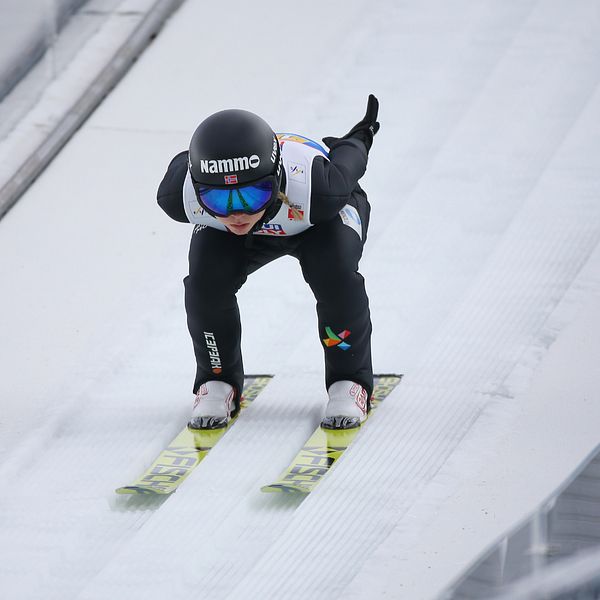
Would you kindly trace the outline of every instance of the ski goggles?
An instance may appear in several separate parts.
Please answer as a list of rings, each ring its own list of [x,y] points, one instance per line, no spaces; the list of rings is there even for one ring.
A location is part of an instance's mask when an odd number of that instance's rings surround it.
[[[276,181],[276,177],[269,177],[245,186],[221,188],[205,187],[194,181],[194,186],[199,203],[209,214],[219,217],[227,217],[233,213],[240,212],[251,215],[259,212],[267,208],[273,200]]]

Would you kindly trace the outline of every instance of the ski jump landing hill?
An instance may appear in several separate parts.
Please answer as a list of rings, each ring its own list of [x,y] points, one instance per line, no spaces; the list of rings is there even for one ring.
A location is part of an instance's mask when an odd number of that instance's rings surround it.
[[[120,83],[0,223],[0,256],[2,356],[0,442],[1,584],[4,596],[16,599],[201,598],[435,598],[495,540],[553,492],[598,445],[600,322],[600,14],[593,0],[468,1],[283,3],[274,1],[212,3],[187,0]],[[162,502],[116,498],[112,490],[136,477],[185,423],[192,402],[193,357],[185,326],[181,289],[191,228],[171,221],[155,205],[155,190],[172,155],[185,148],[200,118],[223,107],[242,107],[259,113],[278,131],[297,131],[314,138],[344,133],[361,117],[370,91],[381,99],[381,125],[363,182],[374,210],[361,270],[367,279],[374,325],[374,363],[378,372],[401,372],[406,375],[327,478],[306,500],[262,495],[259,488],[280,473],[321,418],[324,402],[322,359],[312,299],[293,259],[281,259],[252,276],[240,293],[246,371],[275,373],[275,378],[176,494]]]

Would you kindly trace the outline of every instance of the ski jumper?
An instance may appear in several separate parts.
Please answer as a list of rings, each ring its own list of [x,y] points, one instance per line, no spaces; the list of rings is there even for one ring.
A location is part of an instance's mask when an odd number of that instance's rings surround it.
[[[188,152],[181,152],[172,160],[159,187],[157,197],[159,205],[173,219],[194,224],[189,253],[189,275],[184,279],[187,322],[195,353],[197,368],[193,389],[194,394],[205,381],[222,380],[233,386],[238,399],[243,387],[244,373],[241,349],[241,324],[236,294],[251,273],[275,259],[288,254],[297,258],[304,278],[316,298],[319,335],[324,349],[326,386],[340,380],[351,380],[363,386],[370,397],[373,387],[370,338],[372,328],[364,279],[357,270],[367,235],[370,207],[365,193],[357,183],[366,170],[367,152],[364,142],[353,138],[343,140],[328,153],[317,143],[297,134],[278,134],[284,170],[282,189],[288,199],[288,204],[279,201],[250,234],[240,236],[229,232],[225,226],[203,210],[197,201],[188,170]]]

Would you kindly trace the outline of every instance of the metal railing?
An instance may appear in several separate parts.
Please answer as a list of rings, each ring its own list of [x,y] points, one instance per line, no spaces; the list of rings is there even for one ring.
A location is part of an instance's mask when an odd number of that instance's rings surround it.
[[[524,600],[583,600],[600,598],[600,445],[582,464],[568,480],[523,523],[504,536],[488,550],[441,596],[439,600],[477,600],[481,599]]]
[[[0,178],[0,219],[6,214],[110,91],[114,87],[156,35],[170,15],[182,4],[184,0],[147,0],[144,4],[146,8],[138,14],[139,20],[127,37],[115,44],[112,54],[107,54],[104,65],[77,97],[65,104],[64,110],[40,140],[35,143],[24,156],[20,156],[16,166]],[[124,0],[90,0],[86,3],[82,0],[37,0],[45,4],[52,3],[57,8],[51,19],[55,22],[50,28],[54,33],[46,40],[53,43],[46,48],[45,58],[37,60],[30,70],[37,69],[43,60],[49,60],[53,65],[42,77],[42,90],[58,71],[58,61],[55,50],[60,35],[56,36],[61,24],[68,21],[67,7],[85,6],[80,11],[94,13],[94,6],[100,4],[105,7],[124,5]],[[10,101],[20,91],[23,81],[9,92]],[[1,117],[8,103],[6,98],[0,105],[0,122],[9,122]],[[31,94],[40,93],[37,84],[32,87]],[[0,131],[0,144],[3,137]]]

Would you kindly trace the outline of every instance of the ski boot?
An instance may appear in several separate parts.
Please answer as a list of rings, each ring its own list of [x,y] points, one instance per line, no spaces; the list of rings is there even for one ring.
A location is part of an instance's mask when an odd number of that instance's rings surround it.
[[[328,391],[329,399],[326,409],[325,416],[321,423],[321,427],[328,429],[351,429],[359,427],[367,417],[369,406],[367,395],[367,391],[361,386],[351,381],[344,380],[336,382],[330,386]]]
[[[189,429],[218,429],[227,427],[229,422],[236,412],[236,408],[234,400],[235,392],[232,386],[222,381],[208,381],[200,386],[197,392],[191,418],[188,424]]]

